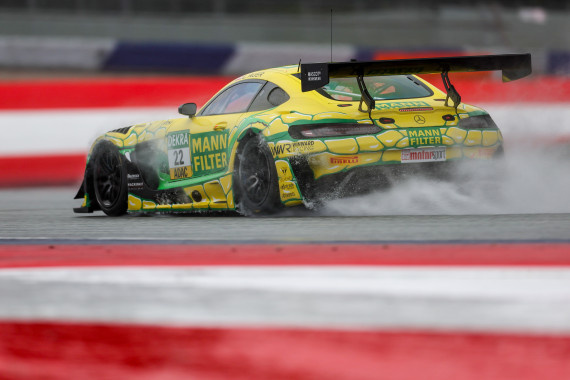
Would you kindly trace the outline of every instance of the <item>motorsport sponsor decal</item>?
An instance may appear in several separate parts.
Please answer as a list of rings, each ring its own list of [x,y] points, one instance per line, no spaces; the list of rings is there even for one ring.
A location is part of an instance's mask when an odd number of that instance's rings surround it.
[[[287,181],[289,182],[286,182],[281,185],[281,189],[286,190],[290,190],[295,189],[295,184],[293,182]]]
[[[202,175],[222,170],[226,168],[228,164],[228,155],[227,151],[228,145],[228,139],[229,133],[227,129],[222,131],[216,131],[194,135],[192,135],[191,143],[192,157],[192,165],[194,172]]]
[[[406,149],[401,151],[401,163],[414,163],[429,162],[446,161],[446,147],[439,147],[437,148]]]
[[[167,134],[167,139],[168,159],[171,179],[179,179],[188,178],[192,176],[191,158],[189,144],[189,130],[185,130]]]
[[[315,141],[297,141],[299,142],[285,143],[278,143],[270,147],[271,152],[273,156],[276,156],[287,153],[289,154],[302,153],[307,153],[313,151],[315,143]]]
[[[345,156],[343,157],[330,157],[330,163],[333,164],[356,164],[360,161],[358,156]]]
[[[128,186],[129,190],[138,190],[142,189],[144,184],[143,183],[142,179],[140,178],[140,174],[127,174],[127,176]]]
[[[280,195],[282,200],[288,200],[296,198],[299,198],[299,193],[298,195],[297,187],[294,182],[290,181],[286,181],[280,184]]]
[[[291,181],[293,178],[288,162],[284,160],[276,160],[275,163],[279,178],[279,182],[286,181]]]
[[[307,74],[307,80],[310,81],[321,81],[322,79],[323,73],[320,71],[308,71]]]
[[[265,73],[265,71],[260,71],[262,72],[256,72],[248,74],[242,77],[245,79],[258,78],[262,77]]]
[[[442,135],[441,131],[439,127],[432,128],[426,127],[417,127],[408,129],[409,145],[412,147],[416,147],[430,145],[438,145],[442,144]]]
[[[377,102],[376,105],[376,109],[383,110],[401,108],[424,107],[429,107],[431,106],[427,103],[423,101],[400,101],[398,102],[383,102],[381,103]]]

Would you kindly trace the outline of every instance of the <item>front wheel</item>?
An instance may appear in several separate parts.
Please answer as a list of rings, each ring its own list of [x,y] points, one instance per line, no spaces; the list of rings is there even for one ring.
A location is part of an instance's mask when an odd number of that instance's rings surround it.
[[[125,157],[121,155],[116,147],[111,142],[102,142],[96,148],[94,152],[93,164],[93,188],[96,200],[103,212],[110,216],[119,216],[125,214],[127,210],[127,177],[126,172]]]
[[[238,211],[246,215],[255,214],[268,214],[273,213],[282,207],[279,192],[277,174],[274,160],[269,149],[264,140],[260,137],[254,137],[243,141],[238,149],[234,178],[237,198]]]

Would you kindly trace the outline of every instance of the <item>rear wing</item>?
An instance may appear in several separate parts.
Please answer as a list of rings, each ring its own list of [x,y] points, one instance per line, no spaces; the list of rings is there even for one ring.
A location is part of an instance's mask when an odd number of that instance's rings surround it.
[[[412,59],[389,60],[379,61],[358,62],[314,63],[301,64],[301,83],[303,92],[317,89],[329,83],[330,78],[346,77],[430,74],[458,72],[469,72],[501,70],[504,83],[515,80],[531,75],[531,54],[507,54],[503,55],[492,55]]]
[[[530,75],[532,71],[530,54],[506,54],[504,55],[493,55],[450,57],[410,59],[358,62],[320,63],[301,64],[301,86],[303,92],[315,90],[329,84],[330,78],[349,77],[356,77],[362,94],[361,102],[359,108],[363,113],[362,104],[366,104],[369,114],[375,106],[375,102],[366,89],[363,77],[368,76],[376,76],[430,74],[441,74],[447,94],[446,107],[450,98],[456,110],[461,101],[461,97],[449,80],[448,73],[453,72],[472,72],[501,70],[503,82],[513,81]]]

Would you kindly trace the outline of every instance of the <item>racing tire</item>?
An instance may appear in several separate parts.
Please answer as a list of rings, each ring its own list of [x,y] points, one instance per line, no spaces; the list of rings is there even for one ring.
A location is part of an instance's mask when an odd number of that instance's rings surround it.
[[[125,214],[128,206],[127,201],[128,194],[127,177],[127,172],[125,158],[111,142],[102,142],[96,147],[92,164],[93,180],[93,189],[96,201],[103,212],[110,216],[119,216]]]
[[[243,141],[238,149],[234,173],[234,184],[236,192],[236,198],[237,210],[244,215],[255,215],[272,214],[282,208],[279,191],[277,173],[274,159],[267,145],[261,137],[256,136]]]

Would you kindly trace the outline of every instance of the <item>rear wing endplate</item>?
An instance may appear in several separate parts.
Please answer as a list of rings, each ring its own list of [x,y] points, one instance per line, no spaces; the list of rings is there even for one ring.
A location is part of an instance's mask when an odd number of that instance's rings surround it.
[[[303,92],[317,89],[329,83],[330,78],[347,77],[430,74],[460,72],[494,71],[501,70],[504,83],[515,80],[531,75],[531,54],[506,54],[501,55],[466,56],[456,57],[409,59],[359,62],[315,63],[301,64],[301,83]]]

